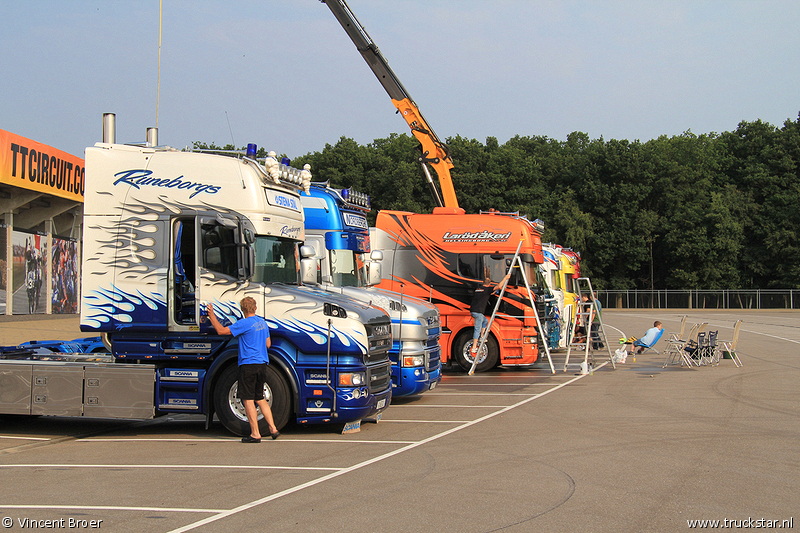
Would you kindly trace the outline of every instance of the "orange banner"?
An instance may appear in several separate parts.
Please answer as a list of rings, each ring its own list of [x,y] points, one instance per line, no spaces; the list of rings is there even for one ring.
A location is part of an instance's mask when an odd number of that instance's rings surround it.
[[[0,129],[0,183],[40,192],[67,199],[83,202],[84,196],[84,180],[85,172],[83,159],[46,145]]]

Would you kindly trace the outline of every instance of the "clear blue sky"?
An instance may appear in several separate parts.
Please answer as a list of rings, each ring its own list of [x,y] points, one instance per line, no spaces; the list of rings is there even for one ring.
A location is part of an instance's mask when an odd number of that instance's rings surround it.
[[[583,131],[593,138],[643,140],[690,131],[696,134],[734,130],[740,121],[764,120],[778,127],[800,113],[800,3],[795,0],[726,1],[678,0],[637,1],[441,0],[348,0],[352,8],[441,139],[458,135],[484,142],[489,135],[503,142],[515,135],[543,135],[563,141],[570,132]],[[180,148],[199,141],[241,145],[252,142],[292,157],[319,150],[345,136],[363,144],[409,129],[328,8],[317,0],[208,1],[163,0],[160,91],[158,118],[159,142]],[[8,0],[1,2],[3,26],[0,36],[0,128],[78,155],[101,138],[102,112],[116,112],[118,142],[144,141],[146,128],[156,125],[159,18],[159,0]]]

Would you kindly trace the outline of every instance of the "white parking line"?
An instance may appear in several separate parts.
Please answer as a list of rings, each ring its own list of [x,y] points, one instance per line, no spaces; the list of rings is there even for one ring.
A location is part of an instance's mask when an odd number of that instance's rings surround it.
[[[71,468],[98,469],[194,469],[244,469],[267,470],[291,470],[336,471],[342,468],[320,467],[269,466],[247,465],[204,465],[182,464],[166,464],[164,465],[152,464],[44,464],[10,464],[0,465],[0,468]]]
[[[63,510],[96,510],[119,511],[136,511],[159,512],[196,513],[222,513],[226,510],[216,509],[172,508],[150,507],[103,506],[79,505],[49,505],[45,506],[39,505],[11,505],[3,504],[1,508],[8,509],[50,509],[54,510],[58,509]]]
[[[468,423],[468,420],[418,420],[402,419],[387,419],[385,418],[381,420],[381,423],[419,423],[442,424],[459,424]]]
[[[435,394],[437,396],[471,396],[475,397],[488,396],[530,396],[530,393],[520,393],[498,392],[446,392]],[[397,404],[393,403],[391,407],[405,407],[403,406],[427,407],[423,404]],[[434,394],[430,395],[434,396]]]
[[[401,409],[410,408],[455,408],[464,409],[497,408],[501,408],[508,407],[505,405],[464,405],[438,404],[408,405],[398,405],[394,404],[390,407]],[[531,396],[529,394],[524,396]],[[488,395],[491,396],[496,396],[494,395]]]
[[[16,436],[12,436],[0,435],[0,438],[5,439],[31,440],[34,441],[45,441],[52,440],[48,438],[28,437]]]
[[[458,376],[445,376],[442,380],[442,384],[467,384],[479,386],[482,385],[497,385],[503,383],[497,383],[498,377],[504,377],[494,373],[488,375]],[[543,380],[552,380],[553,376],[550,372],[546,375],[542,376],[524,376],[524,378],[540,381]],[[523,376],[515,375],[512,379],[523,379]],[[524,382],[518,383],[523,385],[532,384],[532,382],[522,381]],[[489,381],[491,383],[485,383],[485,381]]]
[[[84,438],[76,439],[76,442],[82,443],[93,442],[179,442],[193,442],[216,443],[241,443],[240,439],[224,438],[143,438],[137,437],[123,438],[107,438],[100,437],[96,438]]]
[[[483,383],[455,382],[447,382],[447,386],[456,385],[467,385],[479,387],[518,386],[549,386],[555,384],[551,382],[543,383]],[[444,394],[446,392],[441,392],[437,391],[426,392],[424,396],[440,394]]]
[[[170,439],[148,438],[89,438],[76,441],[85,443],[94,442],[172,442],[193,441],[197,441],[217,443],[240,443],[240,439],[210,439],[206,440],[200,439]],[[314,443],[326,443],[349,444],[357,443],[372,444],[409,444],[416,441],[399,441],[383,440],[379,441],[367,440],[341,439],[337,440],[329,439],[316,439],[288,438],[284,435],[278,440],[270,443],[270,445],[291,442]],[[381,422],[386,421],[383,418]]]

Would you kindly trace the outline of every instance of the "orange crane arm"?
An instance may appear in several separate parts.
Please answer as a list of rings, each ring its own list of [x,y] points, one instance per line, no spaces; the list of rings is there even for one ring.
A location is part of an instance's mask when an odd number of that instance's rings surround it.
[[[345,30],[369,66],[391,98],[392,102],[411,128],[412,133],[422,146],[422,155],[419,159],[429,184],[434,201],[438,207],[459,208],[450,172],[453,166],[447,147],[437,136],[425,120],[420,111],[364,28],[356,18],[344,0],[321,0],[326,4]],[[427,168],[428,163],[432,166],[437,174],[442,192],[441,198]]]
[[[392,102],[406,121],[411,129],[412,133],[420,143],[423,151],[420,162],[424,164],[430,164],[435,170],[439,180],[445,207],[459,208],[458,203],[452,181],[450,171],[453,167],[453,163],[446,145],[442,143],[428,125],[415,103],[408,98],[401,100],[392,99]]]

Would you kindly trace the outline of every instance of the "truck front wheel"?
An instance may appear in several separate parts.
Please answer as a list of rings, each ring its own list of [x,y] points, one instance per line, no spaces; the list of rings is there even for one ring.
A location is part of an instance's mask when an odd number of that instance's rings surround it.
[[[213,395],[215,411],[220,421],[226,429],[235,434],[241,436],[250,435],[250,428],[242,401],[238,398],[238,367],[234,364],[223,371],[215,386]],[[288,422],[291,411],[291,400],[289,392],[289,386],[279,372],[270,366],[267,366],[267,379],[264,390],[264,395],[271,409],[275,425],[280,431]],[[268,435],[270,430],[266,421],[259,409],[259,428],[262,435]]]
[[[474,359],[470,351],[473,343],[472,334],[472,329],[461,331],[452,347],[452,351],[451,355],[463,370],[468,371],[471,369]],[[497,342],[493,335],[489,335],[486,340],[483,349],[477,354],[478,362],[474,372],[484,372],[492,369],[498,364],[499,358],[499,347]]]

